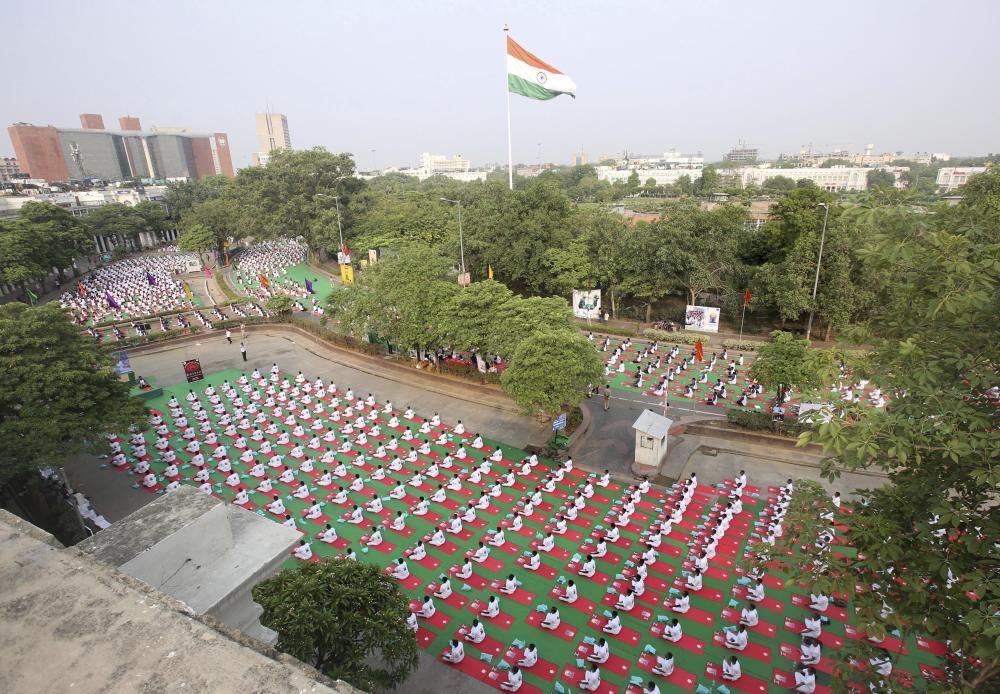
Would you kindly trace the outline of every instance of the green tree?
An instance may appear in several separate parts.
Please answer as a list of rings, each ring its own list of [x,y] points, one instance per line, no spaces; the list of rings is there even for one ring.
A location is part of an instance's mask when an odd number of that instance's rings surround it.
[[[24,289],[29,281],[43,281],[50,270],[45,261],[46,247],[46,238],[35,233],[31,225],[23,220],[16,219],[12,220],[0,220],[0,280]]]
[[[751,376],[767,386],[792,386],[802,392],[812,392],[820,389],[833,380],[838,372],[836,363],[829,351],[811,349],[808,341],[797,337],[788,332],[774,331],[771,335],[771,341],[758,350],[757,357],[751,369]]]
[[[144,230],[146,221],[142,214],[134,208],[118,203],[99,206],[85,217],[85,223],[91,233],[95,236],[102,236],[119,239],[133,245],[138,245],[138,237],[140,232]]]
[[[355,177],[355,165],[350,153],[333,154],[320,147],[307,150],[280,150],[273,153],[266,167],[252,167],[241,170],[235,181],[231,193],[240,211],[246,234],[259,238],[271,238],[304,236],[311,250],[336,251],[339,245],[337,214],[338,198],[343,227],[348,236],[353,224],[351,198],[364,188],[364,183]]]
[[[453,295],[449,305],[443,313],[446,321],[445,330],[456,348],[463,349],[477,348],[491,354],[497,354],[501,346],[501,335],[505,327],[497,318],[506,303],[514,298],[513,292],[500,282],[489,280],[485,280],[471,285]]]
[[[997,464],[996,401],[988,393],[996,384],[1000,326],[994,313],[1000,302],[1000,234],[993,199],[976,188],[961,201],[959,214],[937,214],[927,226],[890,227],[874,233],[859,254],[872,271],[893,277],[852,337],[871,347],[872,380],[888,391],[892,407],[874,411],[845,405],[846,413],[801,439],[821,442],[830,456],[824,472],[832,478],[842,470],[878,469],[889,475],[889,485],[859,492],[866,503],[856,506],[846,538],[858,550],[857,557],[831,557],[829,577],[861,578],[875,588],[852,596],[860,620],[876,636],[892,629],[912,630],[949,643],[950,650],[963,654],[947,667],[949,691],[992,691],[1000,668],[1000,587],[996,543],[1000,535],[1000,509],[995,505],[1000,473]],[[973,656],[983,662],[980,668],[969,662]]]
[[[178,246],[180,250],[188,252],[196,252],[204,265],[205,259],[204,254],[218,249],[221,241],[214,231],[208,227],[202,224],[190,224],[181,233],[178,238]]]
[[[234,179],[224,175],[217,175],[203,177],[196,180],[181,182],[171,182],[167,184],[167,190],[165,200],[172,216],[176,218],[182,217],[185,212],[196,204],[208,200],[221,198],[227,195],[234,183]]]
[[[330,677],[343,680],[361,689],[394,688],[402,684],[418,665],[418,651],[415,635],[405,624],[408,613],[408,599],[402,592],[397,581],[372,564],[343,560],[327,560],[317,563],[305,563],[283,571],[253,587],[253,599],[264,608],[260,622],[278,633],[277,648],[311,665]]]
[[[700,194],[705,195],[718,191],[721,184],[720,177],[717,170],[714,166],[709,165],[702,168],[702,175],[695,183],[695,191]]]
[[[164,206],[157,202],[151,201],[145,201],[136,205],[134,209],[138,216],[142,221],[142,229],[157,236],[171,227]]]
[[[690,176],[686,174],[680,176],[675,184],[676,189],[683,195],[692,195],[694,191],[694,184]]]
[[[868,188],[892,188],[895,184],[895,177],[892,172],[882,169],[872,169],[866,175]]]
[[[524,298],[516,296],[498,307],[496,318],[498,326],[498,333],[495,338],[495,352],[509,358],[515,355],[521,344],[531,336],[539,332],[555,332],[575,329],[572,309],[567,301],[560,297],[534,297]]]
[[[129,397],[129,386],[119,380],[113,372],[108,354],[75,326],[55,302],[32,308],[16,302],[0,306],[0,370],[3,374],[0,394],[0,481],[12,481],[42,467],[59,464],[70,454],[100,450],[104,441],[98,432],[126,430],[131,424],[144,420],[145,409],[140,402]]]
[[[365,271],[354,284],[332,293],[328,300],[329,316],[357,335],[372,333],[406,348],[421,351],[439,346],[447,334],[450,319],[447,313],[454,295],[459,289],[450,263],[430,248],[414,245],[403,249]]]
[[[286,316],[292,313],[294,302],[290,296],[282,294],[272,297],[266,302],[265,307],[268,311],[278,316]]]
[[[209,199],[196,203],[185,211],[181,219],[182,237],[192,226],[206,229],[211,233],[212,241],[207,245],[189,250],[221,252],[229,239],[236,240],[242,237],[245,226],[242,216],[242,210],[234,199],[227,197]],[[203,237],[204,232],[198,231],[199,241],[209,241]]]
[[[64,270],[70,267],[76,257],[93,252],[95,247],[93,240],[84,224],[65,209],[49,203],[28,202],[19,209],[18,219],[25,223],[29,231],[42,246],[41,261],[50,268],[56,267],[60,282],[64,280]]]
[[[577,331],[562,330],[556,331],[543,330],[534,333],[521,342],[510,364],[501,377],[501,383],[504,390],[526,414],[542,413],[554,416],[567,406],[572,407],[578,405],[584,394],[587,384],[598,384],[603,374],[603,363],[593,345]]]
[[[761,186],[763,191],[770,192],[786,192],[796,189],[796,184],[795,180],[785,176],[777,175],[765,179]]]

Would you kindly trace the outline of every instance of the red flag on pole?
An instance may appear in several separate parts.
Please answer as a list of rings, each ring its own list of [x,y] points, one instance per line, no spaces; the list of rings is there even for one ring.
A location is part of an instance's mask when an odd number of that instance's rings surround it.
[[[259,276],[260,283],[263,287],[268,288],[269,288],[269,281],[268,279],[265,275],[261,274]]]
[[[82,282],[78,281],[78,289],[81,296],[82,297],[86,297],[87,293],[86,289],[82,283]]]
[[[704,350],[702,342],[699,338],[695,345],[695,357],[698,362],[704,361]]]
[[[745,289],[744,294],[744,299],[743,303],[744,307],[748,305],[751,301],[752,297],[752,295],[749,289]]]

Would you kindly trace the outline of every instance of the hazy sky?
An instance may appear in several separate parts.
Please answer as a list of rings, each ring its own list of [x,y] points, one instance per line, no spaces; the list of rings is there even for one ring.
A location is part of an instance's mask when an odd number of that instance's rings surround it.
[[[266,107],[288,115],[293,146],[353,152],[360,167],[417,164],[420,152],[462,154],[477,164],[506,161],[504,21],[518,42],[577,81],[578,97],[539,102],[512,95],[514,159],[568,163],[574,153],[661,152],[672,148],[716,158],[742,138],[769,156],[813,143],[813,149],[860,148],[872,142],[877,151],[929,151],[971,155],[1000,150],[1000,0],[777,0],[543,1],[218,0],[6,2],[0,3],[4,90],[0,105],[0,123],[28,122],[78,128],[80,112],[102,113],[109,128],[124,114],[139,116],[144,125],[182,126],[229,133],[236,167],[246,166],[256,148],[254,114]],[[13,155],[8,136],[0,137],[0,155]]]

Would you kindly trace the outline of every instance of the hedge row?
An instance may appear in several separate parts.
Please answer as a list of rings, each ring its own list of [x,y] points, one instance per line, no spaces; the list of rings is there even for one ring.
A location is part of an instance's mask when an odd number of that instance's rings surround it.
[[[756,351],[767,344],[766,342],[744,339],[743,340],[735,339],[727,339],[723,341],[723,346],[730,350],[745,351]]]
[[[678,344],[694,345],[699,339],[703,341],[703,344],[708,342],[708,335],[681,331],[673,332],[650,328],[643,331],[643,337],[657,341]]]
[[[747,410],[736,408],[729,408],[726,412],[727,422],[752,431],[764,431],[795,436],[812,428],[809,424],[801,422],[796,418],[786,418],[781,422],[774,422],[769,412],[753,410]]]

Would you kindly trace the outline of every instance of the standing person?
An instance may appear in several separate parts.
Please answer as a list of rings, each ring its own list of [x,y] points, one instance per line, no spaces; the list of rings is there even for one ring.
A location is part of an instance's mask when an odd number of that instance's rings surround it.
[[[240,333],[241,341],[246,339],[245,338],[245,324],[241,322],[239,328],[240,326]]]
[[[247,348],[244,342],[240,342],[240,350],[243,362],[247,362]]]
[[[227,328],[225,334],[226,339],[229,344],[232,344],[232,335],[231,331]]]
[[[605,384],[603,392],[603,410],[608,412],[610,405],[611,392],[609,384]]]

